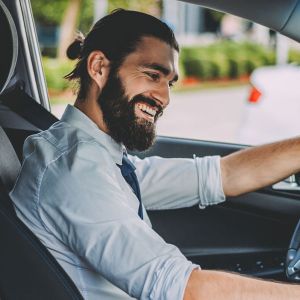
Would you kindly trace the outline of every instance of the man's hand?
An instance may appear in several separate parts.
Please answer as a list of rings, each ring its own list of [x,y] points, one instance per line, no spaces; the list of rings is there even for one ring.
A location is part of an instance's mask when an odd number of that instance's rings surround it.
[[[191,274],[186,287],[184,296],[184,300],[284,300],[292,300],[300,299],[300,285],[291,285],[267,281],[259,280],[225,272],[200,270],[196,269]]]
[[[300,137],[279,142],[245,149],[226,156],[221,159],[221,168],[223,189],[226,196],[235,196],[267,186],[286,178],[292,174],[299,172],[300,168]]]

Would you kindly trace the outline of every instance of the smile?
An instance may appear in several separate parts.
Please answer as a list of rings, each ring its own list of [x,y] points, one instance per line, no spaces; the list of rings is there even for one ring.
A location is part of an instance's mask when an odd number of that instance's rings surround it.
[[[157,112],[157,111],[148,105],[143,103],[138,103],[136,106],[138,110],[138,112],[137,113],[148,120],[151,120],[149,121],[154,122],[154,118]]]

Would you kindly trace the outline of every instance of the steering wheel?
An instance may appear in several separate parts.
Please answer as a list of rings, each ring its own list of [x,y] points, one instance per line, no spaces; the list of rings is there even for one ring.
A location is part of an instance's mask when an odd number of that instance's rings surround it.
[[[288,279],[292,281],[299,282],[300,282],[300,220],[299,220],[295,230],[292,237],[286,259],[286,274]]]

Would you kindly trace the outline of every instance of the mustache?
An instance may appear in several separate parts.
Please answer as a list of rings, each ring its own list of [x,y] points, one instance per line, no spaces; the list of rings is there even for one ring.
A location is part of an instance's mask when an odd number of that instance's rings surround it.
[[[157,104],[157,102],[151,98],[145,96],[141,94],[133,97],[130,102],[134,105],[138,102],[144,102],[144,103],[156,108],[157,110],[156,115],[155,117],[157,118],[163,115],[163,107],[161,105]]]

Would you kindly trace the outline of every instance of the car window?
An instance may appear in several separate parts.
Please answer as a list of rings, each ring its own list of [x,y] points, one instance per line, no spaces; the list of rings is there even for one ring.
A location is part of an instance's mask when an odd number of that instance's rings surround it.
[[[298,44],[287,38],[275,33],[264,27],[234,16],[210,10],[194,5],[171,0],[159,1],[154,0],[140,1],[66,1],[62,0],[50,1],[32,0],[32,4],[51,104],[52,112],[60,118],[66,105],[74,102],[75,96],[69,83],[62,77],[72,70],[74,62],[65,59],[65,49],[72,40],[74,31],[78,28],[85,33],[95,21],[117,7],[121,7],[145,11],[165,21],[175,32],[181,47],[180,56],[180,80],[171,90],[171,102],[156,126],[158,135],[254,145],[299,135],[300,127],[297,116],[300,109],[300,97],[297,85],[300,78],[300,50]]]

